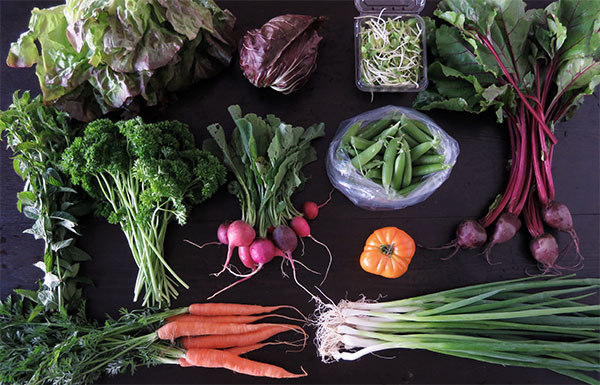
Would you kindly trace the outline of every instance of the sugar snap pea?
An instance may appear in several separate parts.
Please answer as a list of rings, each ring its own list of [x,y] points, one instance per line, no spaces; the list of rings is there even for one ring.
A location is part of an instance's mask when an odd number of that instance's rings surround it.
[[[371,160],[376,157],[376,156],[382,149],[385,142],[383,140],[379,140],[361,152],[353,158],[351,162],[354,167],[360,170],[362,166],[367,164]]]
[[[365,176],[370,179],[381,179],[382,177],[382,170],[379,168],[373,168],[367,172]]]
[[[401,196],[406,196],[411,192],[413,191],[418,187],[425,181],[421,180],[411,184],[410,185],[398,191],[398,194],[403,195]]]
[[[412,162],[410,152],[408,145],[404,139],[403,143],[405,154],[405,166],[402,183],[402,187],[408,187],[410,184],[412,177]]]
[[[375,140],[384,139],[386,138],[395,136],[398,131],[400,124],[401,123],[397,123],[384,130],[378,135],[376,136]]]
[[[380,133],[390,125],[391,121],[390,119],[383,119],[378,121],[373,122],[368,125],[360,132],[358,136],[365,139],[371,139]]]
[[[364,150],[376,142],[369,140],[356,136],[353,136],[350,138],[350,142],[356,149],[360,150]]]
[[[450,168],[450,165],[441,163],[434,163],[436,164],[431,164],[421,165],[413,168],[413,175],[416,176],[422,176],[442,171],[446,169]]]
[[[407,134],[404,134],[403,138],[405,139],[408,144],[410,148],[413,148],[420,144],[420,143]]]
[[[394,138],[389,142],[385,151],[383,159],[382,174],[381,178],[383,187],[387,190],[391,186],[393,175],[394,168],[394,164],[396,157],[397,151],[402,141],[398,138]]]
[[[445,158],[443,154],[437,154],[433,155],[424,155],[413,161],[413,165],[421,165],[437,163],[441,163],[445,160],[443,159]]]
[[[392,181],[392,187],[394,190],[398,190],[402,188],[403,177],[405,166],[405,152],[402,145],[395,159],[394,164],[394,171]]]
[[[350,143],[351,137],[355,136],[358,132],[363,122],[364,121],[358,121],[353,124],[348,128],[341,141],[342,145],[346,145]]]
[[[410,153],[411,157],[411,159],[413,163],[422,156],[429,150],[433,147],[434,141],[430,141],[428,142],[421,143],[411,149]]]
[[[434,136],[431,132],[431,131],[426,124],[418,120],[411,120],[414,125],[424,133],[428,136],[432,137]]]
[[[403,127],[404,131],[414,139],[419,142],[422,143],[430,141],[434,138],[426,134],[415,125],[413,120],[409,119],[405,119]]]

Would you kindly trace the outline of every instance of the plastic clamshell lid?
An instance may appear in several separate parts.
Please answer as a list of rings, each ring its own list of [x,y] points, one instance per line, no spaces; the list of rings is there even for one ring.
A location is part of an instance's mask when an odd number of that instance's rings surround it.
[[[390,11],[406,13],[420,13],[424,8],[426,0],[354,0],[356,9],[361,13],[378,13],[385,9],[386,11]]]

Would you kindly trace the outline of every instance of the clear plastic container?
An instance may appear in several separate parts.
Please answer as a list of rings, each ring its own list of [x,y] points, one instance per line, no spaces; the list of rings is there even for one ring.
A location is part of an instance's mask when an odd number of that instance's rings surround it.
[[[425,0],[354,0],[355,6],[361,15],[355,19],[355,78],[357,87],[362,91],[369,92],[417,92],[425,89],[428,85],[426,48],[425,22],[418,14],[425,7]],[[412,19],[416,19],[418,25],[421,29],[422,67],[417,85],[397,85],[391,86],[371,84],[363,80],[362,65],[363,60],[361,47],[360,34],[364,27],[367,20],[371,18],[376,18],[380,17],[385,18],[397,18],[405,20]]]

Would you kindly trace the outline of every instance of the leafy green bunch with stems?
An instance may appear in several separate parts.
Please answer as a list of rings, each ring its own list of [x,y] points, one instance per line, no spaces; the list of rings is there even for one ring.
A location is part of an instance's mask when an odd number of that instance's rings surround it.
[[[323,361],[355,360],[367,354],[389,349],[419,349],[496,364],[548,369],[588,384],[598,384],[597,376],[600,371],[600,304],[587,304],[579,300],[598,294],[600,279],[575,279],[572,275],[552,279],[533,277],[474,285],[406,299],[385,302],[365,301],[342,301],[338,304],[321,304],[314,318],[317,328],[317,347]]]
[[[17,194],[17,209],[34,222],[32,227],[24,231],[45,242],[43,260],[34,264],[45,272],[38,291],[16,289],[19,294],[24,295],[39,303],[36,308],[38,312],[44,309],[65,312],[78,307],[82,299],[82,290],[79,283],[92,283],[89,279],[78,275],[80,263],[91,258],[87,253],[75,246],[75,235],[79,235],[77,218],[91,211],[91,205],[78,193],[68,177],[59,168],[60,158],[64,149],[69,146],[80,130],[71,123],[68,115],[44,104],[39,96],[32,98],[28,90],[20,95],[18,91],[13,94],[13,102],[6,111],[0,111],[0,131],[13,155],[14,170],[25,182],[23,190]]]
[[[258,237],[266,237],[268,227],[281,225],[301,214],[292,204],[291,195],[303,187],[306,179],[301,169],[305,165],[317,159],[316,152],[311,143],[314,139],[324,136],[324,123],[312,125],[306,129],[285,123],[275,116],[270,114],[264,119],[254,114],[242,115],[241,109],[237,104],[227,108],[235,124],[230,141],[227,141],[223,127],[219,124],[213,124],[207,128],[213,139],[205,141],[204,147],[222,158],[225,165],[237,178],[228,185],[229,191],[238,198],[242,211],[242,219],[252,227],[257,227]]]
[[[143,305],[160,306],[168,305],[173,297],[178,295],[176,285],[188,286],[165,261],[163,247],[168,224],[174,219],[181,225],[185,224],[190,209],[213,195],[225,181],[226,170],[217,158],[195,147],[194,138],[187,125],[176,121],[167,121],[146,124],[139,118],[113,123],[108,119],[97,120],[89,124],[81,137],[76,138],[63,155],[62,165],[69,174],[73,183],[79,184],[94,198],[98,200],[98,213],[114,224],[119,224],[125,234],[139,270],[134,289],[134,302],[144,290]]]
[[[69,315],[58,312],[46,312],[38,313],[35,309],[35,303],[26,298],[11,296],[0,304],[0,384],[41,384],[68,385],[93,383],[104,374],[112,375],[134,370],[141,366],[151,366],[181,357],[185,351],[168,343],[159,341],[156,331],[164,320],[171,316],[186,312],[187,308],[176,309],[158,312],[154,308],[128,312],[123,308],[118,319],[109,318],[103,323],[87,319],[85,315],[85,302],[81,301],[75,314]]]

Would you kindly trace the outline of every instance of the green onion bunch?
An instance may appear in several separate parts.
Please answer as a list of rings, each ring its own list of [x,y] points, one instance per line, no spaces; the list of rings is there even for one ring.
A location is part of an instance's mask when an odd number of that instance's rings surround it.
[[[319,354],[324,362],[343,360],[355,360],[367,354],[389,349],[420,349],[497,364],[536,368],[545,368],[589,384],[597,384],[600,370],[600,305],[584,304],[580,300],[599,293],[600,279],[576,279],[571,276],[549,279],[532,277],[470,286],[407,299],[387,302],[374,302],[363,300],[356,302],[344,300],[337,304],[321,304],[315,315],[314,321],[318,327],[316,341]]]

